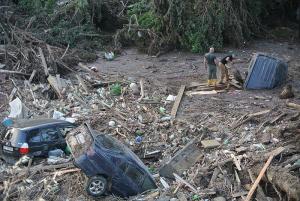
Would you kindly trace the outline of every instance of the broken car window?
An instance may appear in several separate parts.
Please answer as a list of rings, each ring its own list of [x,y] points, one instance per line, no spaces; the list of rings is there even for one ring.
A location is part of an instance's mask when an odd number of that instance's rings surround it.
[[[59,135],[57,129],[55,128],[49,128],[45,129],[41,129],[41,133],[42,135],[43,141],[47,142],[52,141],[58,140],[59,139]]]
[[[75,127],[60,127],[58,128],[62,135],[65,136],[67,136],[65,135]]]
[[[97,145],[99,145],[107,149],[113,150],[115,151],[122,152],[123,150],[122,146],[119,143],[109,136],[101,134],[99,135],[97,135],[96,140],[95,139]]]
[[[41,138],[42,139],[38,129],[34,130],[31,130],[29,133],[30,138],[29,139],[29,143],[37,143],[41,142]]]

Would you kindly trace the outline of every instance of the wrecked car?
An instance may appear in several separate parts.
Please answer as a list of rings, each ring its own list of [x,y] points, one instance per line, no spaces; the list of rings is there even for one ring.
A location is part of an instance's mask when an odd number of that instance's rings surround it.
[[[86,190],[89,195],[96,197],[102,196],[109,193],[123,197],[127,197],[138,194],[151,189],[156,189],[157,187],[151,174],[141,160],[128,148],[116,139],[110,136],[91,129],[87,123],[81,126],[68,133],[66,139],[74,159],[74,164],[83,171],[88,178],[86,186]]]
[[[69,122],[61,120],[49,119],[25,119],[23,120],[16,120],[12,125],[6,132],[2,132],[0,138],[0,157],[8,163],[12,164],[16,162],[18,158],[26,155],[30,157],[39,156],[48,156],[48,151],[56,149],[60,149],[64,150],[67,145],[64,137],[66,132],[74,128],[76,126]]]

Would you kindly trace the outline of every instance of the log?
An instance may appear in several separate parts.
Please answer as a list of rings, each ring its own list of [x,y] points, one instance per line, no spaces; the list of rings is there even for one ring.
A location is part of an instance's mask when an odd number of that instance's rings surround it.
[[[0,69],[0,73],[9,74],[13,74],[26,76],[30,76],[30,74],[23,73],[18,71],[13,71]]]
[[[278,148],[272,152],[271,153],[267,161],[263,167],[254,183],[249,192],[245,200],[246,201],[250,201],[254,193],[266,171],[274,157],[280,154],[284,149],[283,147],[280,147]]]
[[[291,103],[290,104],[288,101],[287,106],[295,109],[300,110],[300,105],[299,104]]]
[[[175,119],[177,112],[179,106],[183,95],[184,94],[185,86],[186,85],[181,85],[181,86],[177,95],[173,106],[171,111],[171,115],[172,119]]]

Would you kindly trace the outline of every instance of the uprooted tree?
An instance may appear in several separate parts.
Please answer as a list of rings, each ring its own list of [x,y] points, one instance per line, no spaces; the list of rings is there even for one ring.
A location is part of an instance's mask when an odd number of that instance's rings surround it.
[[[210,46],[221,47],[227,42],[236,45],[241,45],[246,40],[259,31],[259,24],[258,15],[260,11],[259,1],[235,0],[218,1],[202,0],[189,0],[185,1],[177,0],[156,0],[150,1],[142,0],[132,5],[129,9],[128,14],[136,15],[137,23],[131,23],[124,28],[128,31],[124,32],[136,41],[141,40],[138,38],[148,39],[148,43],[144,41],[144,47],[152,48],[157,50],[164,46],[173,47],[178,46],[186,48],[196,52],[202,52]],[[154,53],[149,48],[148,53]],[[144,34],[136,34],[139,32],[144,32]],[[130,36],[130,31],[133,32]]]

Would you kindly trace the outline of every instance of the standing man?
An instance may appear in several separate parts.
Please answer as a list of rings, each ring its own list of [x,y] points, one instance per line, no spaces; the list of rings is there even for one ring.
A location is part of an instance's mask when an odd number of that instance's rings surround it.
[[[233,54],[231,54],[226,56],[219,62],[219,66],[221,73],[221,77],[219,83],[224,83],[223,81],[225,77],[225,82],[228,89],[229,87],[229,77],[228,68],[228,64],[233,64],[233,59],[234,61],[235,55]]]
[[[208,67],[208,86],[212,85],[215,86],[216,86],[217,78],[217,68],[216,63],[217,65],[217,59],[214,53],[214,48],[212,47],[209,49],[209,53],[206,53],[204,57],[204,64],[206,71]]]

